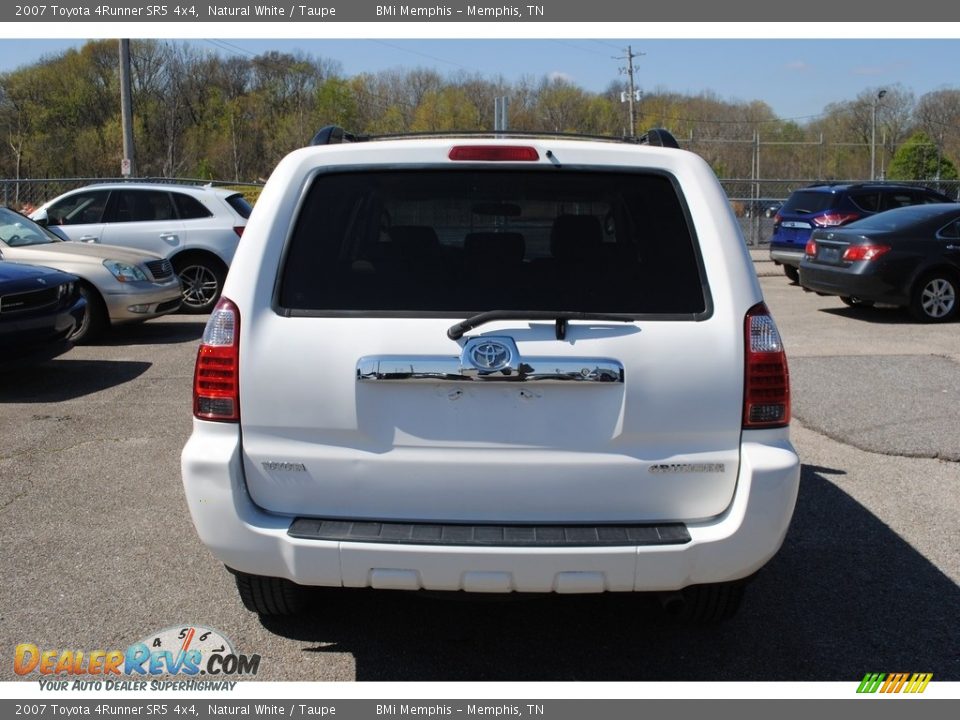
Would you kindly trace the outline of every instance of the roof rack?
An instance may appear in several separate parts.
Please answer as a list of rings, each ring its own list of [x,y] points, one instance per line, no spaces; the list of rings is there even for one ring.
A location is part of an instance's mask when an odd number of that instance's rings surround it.
[[[310,141],[309,146],[326,145],[359,142],[416,138],[468,137],[479,138],[544,138],[594,140],[646,145],[673,148],[680,148],[679,144],[673,134],[663,128],[654,128],[639,136],[610,136],[570,133],[508,130],[488,131],[469,130],[465,131],[448,131],[420,132],[374,135],[362,135],[351,133],[338,126],[332,125],[321,128]]]

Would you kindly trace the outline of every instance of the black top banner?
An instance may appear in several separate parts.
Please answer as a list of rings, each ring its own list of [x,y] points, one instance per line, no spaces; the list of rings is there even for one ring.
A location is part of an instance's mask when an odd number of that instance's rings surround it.
[[[217,22],[335,23],[340,22],[436,23],[570,22],[720,22],[741,25],[727,29],[751,37],[749,22],[840,22],[863,23],[865,6],[861,3],[837,3],[833,0],[808,0],[797,4],[772,6],[768,0],[729,0],[723,3],[627,3],[622,0],[534,0],[535,4],[479,2],[394,3],[351,0],[299,0],[267,0],[263,2],[240,0],[157,2],[122,0],[99,2],[92,0],[67,0],[61,4],[41,2],[3,5],[0,9],[0,22],[134,22],[138,23]],[[945,4],[940,0],[915,0],[907,6],[887,0],[876,0],[869,4],[869,20],[875,29],[877,23],[899,23],[890,27],[890,36],[902,36],[903,22],[948,22],[960,20],[960,4]]]

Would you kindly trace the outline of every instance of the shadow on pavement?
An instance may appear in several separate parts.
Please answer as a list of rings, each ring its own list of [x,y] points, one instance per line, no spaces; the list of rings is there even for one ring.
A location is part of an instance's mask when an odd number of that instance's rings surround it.
[[[199,340],[202,336],[207,316],[185,316],[184,318],[171,321],[150,321],[113,327],[88,344],[93,346],[154,345],[173,344]]]
[[[748,588],[740,615],[720,627],[682,627],[661,616],[649,598],[617,595],[479,601],[361,590],[319,592],[314,614],[303,619],[261,618],[263,625],[273,633],[301,642],[304,663],[327,652],[349,652],[354,656],[357,680],[557,681],[562,680],[619,681],[848,681],[852,691],[866,672],[932,672],[935,680],[960,680],[960,588],[861,505],[825,478],[841,470],[804,466],[795,520],[782,549]]]
[[[30,368],[26,368],[0,378],[0,403],[52,403],[71,400],[127,383],[141,375],[152,365],[148,362],[55,359]]]

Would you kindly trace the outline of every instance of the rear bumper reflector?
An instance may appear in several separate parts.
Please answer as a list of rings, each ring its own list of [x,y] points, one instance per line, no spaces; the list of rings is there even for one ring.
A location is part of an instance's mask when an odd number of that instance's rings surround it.
[[[382,522],[296,518],[287,532],[290,537],[311,540],[397,544],[460,546],[567,547],[676,545],[690,542],[691,538],[685,526],[681,523],[630,525],[482,525]]]

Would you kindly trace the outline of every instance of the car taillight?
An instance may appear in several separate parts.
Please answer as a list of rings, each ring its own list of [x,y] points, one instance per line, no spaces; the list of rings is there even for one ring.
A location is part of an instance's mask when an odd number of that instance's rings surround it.
[[[805,255],[811,257],[816,257],[817,248],[815,240],[811,239],[806,243],[805,250]]]
[[[885,245],[866,244],[868,245],[853,245],[847,248],[843,255],[842,259],[849,262],[860,261],[871,261],[891,250],[891,246]]]
[[[468,145],[466,146],[453,146],[448,155],[449,160],[462,161],[539,161],[539,152],[533,147],[528,146],[482,145]]]
[[[815,226],[820,227],[833,227],[847,224],[856,220],[860,217],[857,213],[840,213],[831,211],[819,216],[812,218],[810,222]]]
[[[234,232],[239,236],[237,237],[242,237],[245,227],[246,226],[234,226],[233,228]]]
[[[750,309],[745,318],[745,375],[742,429],[774,428],[788,426],[791,417],[789,376],[786,356],[776,324],[765,305],[761,303]]]
[[[193,396],[194,416],[200,419],[227,422],[239,422],[239,374],[238,370],[240,318],[238,309],[232,301],[222,296],[206,325],[196,359]]]
[[[778,211],[773,218],[773,233],[777,232],[781,224],[783,219],[780,213]]]

